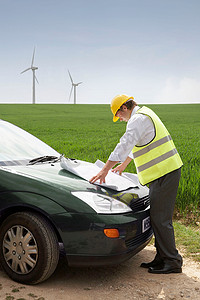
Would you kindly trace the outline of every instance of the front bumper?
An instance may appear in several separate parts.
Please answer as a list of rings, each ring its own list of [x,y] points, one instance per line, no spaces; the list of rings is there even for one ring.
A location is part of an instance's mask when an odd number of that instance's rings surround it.
[[[105,255],[100,256],[100,255],[93,256],[81,255],[67,255],[67,257],[68,265],[74,267],[103,266],[113,265],[121,263],[129,259],[136,254],[142,250],[150,241],[152,237],[153,233],[152,229],[150,229],[142,235],[126,241],[125,243],[127,246],[127,250],[124,252],[119,254]]]
[[[146,227],[144,226],[145,220],[149,221],[149,207],[148,209],[134,213],[132,212],[119,215],[79,214],[70,214],[70,218],[66,218],[66,215],[57,215],[57,228],[60,228],[60,234],[69,266],[96,266],[117,264],[128,259],[144,248],[149,242],[153,234],[152,228],[148,222]],[[109,238],[104,234],[104,230],[109,228],[113,228],[118,229],[120,236],[117,238]]]

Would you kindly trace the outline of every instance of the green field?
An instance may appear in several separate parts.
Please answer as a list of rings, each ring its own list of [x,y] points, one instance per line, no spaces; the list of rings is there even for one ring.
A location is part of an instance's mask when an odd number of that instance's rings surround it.
[[[94,162],[98,159],[106,161],[110,153],[114,148],[122,134],[125,132],[126,123],[113,123],[109,105],[84,105],[38,104],[34,105],[28,104],[0,104],[0,118],[15,124],[33,134],[51,146],[59,152],[64,154],[68,157]],[[200,115],[200,104],[164,105],[147,105],[151,108],[158,114],[168,129],[182,158],[184,165],[182,169],[182,175],[179,188],[176,206],[176,212],[188,216],[193,217],[196,221],[200,215]],[[135,172],[134,164],[130,164],[126,171]]]

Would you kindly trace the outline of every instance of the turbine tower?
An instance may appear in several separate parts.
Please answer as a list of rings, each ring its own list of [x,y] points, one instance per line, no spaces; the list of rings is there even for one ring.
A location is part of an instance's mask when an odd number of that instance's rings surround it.
[[[35,72],[38,68],[39,67],[34,67],[33,64],[34,64],[35,48],[34,48],[32,60],[31,66],[25,70],[21,72],[21,74],[29,70],[32,70],[33,74],[33,85],[32,89],[33,93],[32,98],[32,103],[35,104],[35,81],[36,79],[37,83],[39,83],[35,74]]]
[[[69,76],[72,84],[72,85],[70,93],[69,100],[70,102],[71,95],[73,90],[74,94],[74,104],[76,104],[76,87],[83,82],[74,83],[71,75],[68,69]]]

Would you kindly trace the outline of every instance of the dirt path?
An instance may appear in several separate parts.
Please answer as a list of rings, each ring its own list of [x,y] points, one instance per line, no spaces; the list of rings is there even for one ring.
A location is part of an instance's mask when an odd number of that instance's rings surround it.
[[[184,259],[183,272],[182,274],[157,275],[148,273],[147,270],[139,267],[141,262],[153,260],[154,254],[154,246],[147,246],[145,249],[128,261],[118,266],[94,269],[92,268],[82,269],[78,268],[67,268],[62,260],[56,271],[50,279],[43,283],[35,286],[22,285],[12,281],[0,269],[0,299],[11,300],[35,300],[73,300],[77,299],[86,300],[101,300],[142,299],[148,300],[163,299],[177,300],[182,299],[200,300],[200,264],[196,263],[192,260]]]

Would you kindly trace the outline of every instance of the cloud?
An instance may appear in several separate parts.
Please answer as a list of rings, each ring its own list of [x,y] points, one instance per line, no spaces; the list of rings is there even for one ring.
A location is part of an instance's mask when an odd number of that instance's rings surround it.
[[[159,97],[161,103],[200,103],[200,79],[189,78],[185,77],[183,78],[171,77],[166,80],[164,88],[162,89],[160,94]]]

